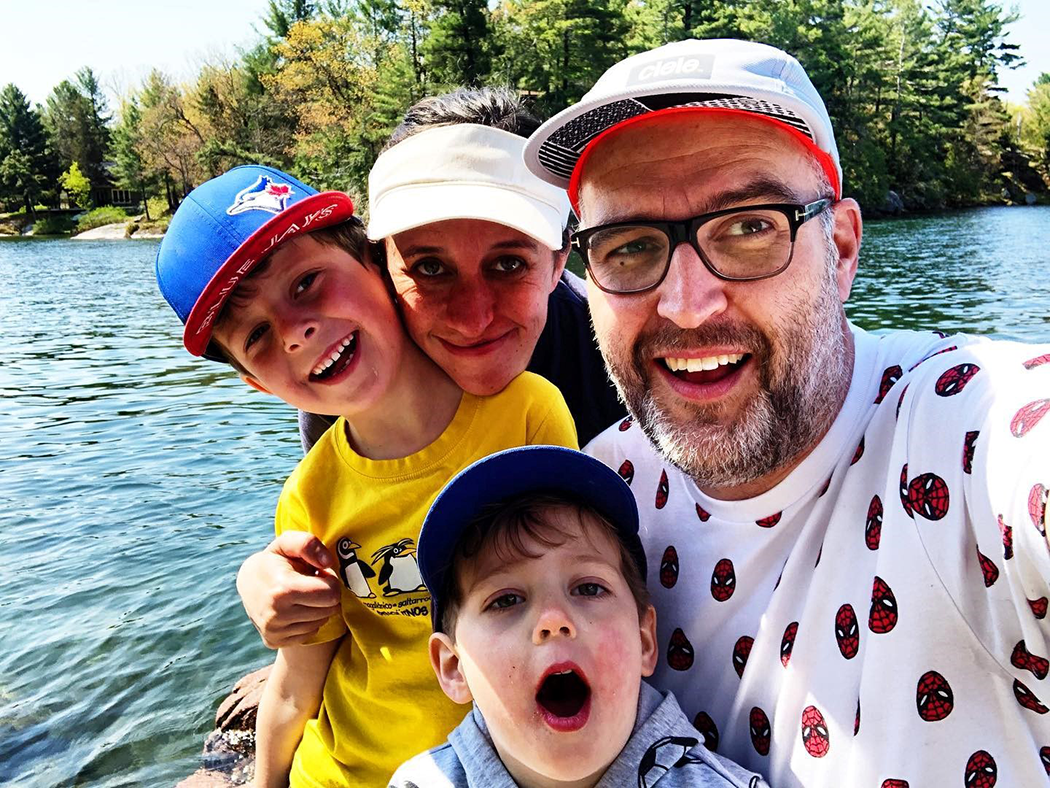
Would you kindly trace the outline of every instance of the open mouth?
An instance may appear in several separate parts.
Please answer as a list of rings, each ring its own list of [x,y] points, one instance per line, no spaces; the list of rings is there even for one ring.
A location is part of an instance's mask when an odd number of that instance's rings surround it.
[[[719,382],[731,375],[738,370],[751,358],[751,354],[741,353],[733,353],[697,358],[664,357],[659,360],[669,372],[677,378],[692,384],[710,384]]]
[[[330,379],[346,369],[352,361],[355,355],[358,336],[358,332],[355,331],[341,342],[330,354],[327,358],[317,364],[309,376],[310,381],[317,382]]]
[[[546,712],[544,715],[552,726],[560,729],[571,730],[581,727],[586,721],[586,711],[591,694],[590,686],[573,668],[549,673],[541,683],[536,695],[537,704]]]

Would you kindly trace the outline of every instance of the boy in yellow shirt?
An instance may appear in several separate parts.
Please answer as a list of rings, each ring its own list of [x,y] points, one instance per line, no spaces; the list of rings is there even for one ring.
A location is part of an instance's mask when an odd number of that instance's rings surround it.
[[[255,784],[306,786],[384,785],[396,766],[418,750],[441,742],[463,714],[440,690],[429,667],[430,601],[416,564],[415,545],[423,518],[442,485],[464,466],[495,451],[530,443],[576,444],[575,430],[563,399],[553,384],[527,372],[491,398],[465,394],[404,332],[381,268],[369,259],[363,231],[346,194],[320,193],[279,171],[254,165],[236,168],[194,189],[175,214],[157,257],[157,278],[162,292],[185,325],[184,342],[189,352],[232,364],[248,384],[305,411],[340,417],[286,481],[277,510],[277,530],[310,530],[336,555],[342,588],[341,615],[332,617],[306,644],[281,649],[260,705]]]

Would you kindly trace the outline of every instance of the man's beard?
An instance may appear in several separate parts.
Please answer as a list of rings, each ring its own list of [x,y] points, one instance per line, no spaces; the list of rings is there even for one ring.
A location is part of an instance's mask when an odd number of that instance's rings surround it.
[[[843,335],[843,315],[832,268],[825,278],[817,301],[811,304],[800,304],[784,315],[779,327],[767,335],[754,326],[722,322],[687,330],[667,325],[639,336],[627,359],[627,353],[602,344],[602,352],[621,399],[641,428],[665,458],[688,475],[701,487],[727,488],[754,482],[787,466],[811,449],[830,427],[839,410],[851,373],[848,346]],[[661,407],[651,383],[653,355],[675,357],[675,350],[707,346],[747,348],[758,375],[759,390],[730,421],[723,403],[705,404],[687,402],[670,394],[677,417]]]

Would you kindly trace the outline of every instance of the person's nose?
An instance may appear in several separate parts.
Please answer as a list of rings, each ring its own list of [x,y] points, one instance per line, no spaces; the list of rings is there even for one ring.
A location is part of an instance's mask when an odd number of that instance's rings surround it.
[[[446,314],[446,319],[450,327],[465,339],[475,339],[481,337],[491,324],[494,316],[495,296],[490,286],[482,281],[467,281],[457,284],[450,297]]]
[[[667,274],[657,291],[659,300],[656,308],[659,315],[683,329],[692,329],[698,327],[713,316],[723,312],[728,306],[725,290],[726,282],[718,278],[706,267],[694,248],[688,243],[681,243],[674,250]]]
[[[576,627],[566,601],[562,599],[553,599],[544,602],[538,614],[533,633],[533,644],[538,645],[560,638],[574,639],[576,635]]]
[[[303,348],[309,339],[313,337],[318,328],[318,322],[313,316],[305,313],[301,310],[289,309],[278,316],[275,321],[279,332],[281,341],[287,353],[296,353]]]

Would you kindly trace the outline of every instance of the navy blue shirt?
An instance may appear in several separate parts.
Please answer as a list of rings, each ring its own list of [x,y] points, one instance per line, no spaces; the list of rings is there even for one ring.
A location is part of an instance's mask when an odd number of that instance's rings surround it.
[[[581,447],[614,422],[622,418],[626,413],[607,374],[603,360],[593,337],[583,280],[567,270],[548,299],[548,317],[527,369],[554,383],[560,390],[574,419]],[[306,452],[337,419],[300,411],[299,416],[300,437]]]

